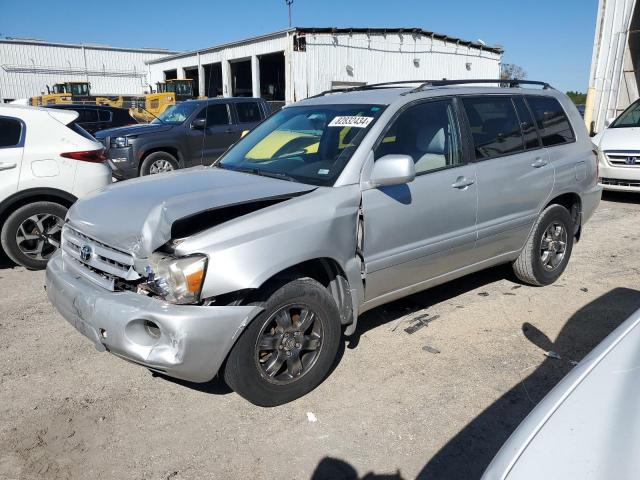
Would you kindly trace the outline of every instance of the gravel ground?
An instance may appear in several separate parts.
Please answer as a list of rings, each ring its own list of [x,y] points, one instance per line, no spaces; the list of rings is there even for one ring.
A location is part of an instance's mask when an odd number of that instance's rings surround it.
[[[565,274],[555,285],[537,289],[518,284],[507,268],[491,269],[368,312],[360,319],[358,332],[345,345],[335,370],[321,386],[301,400],[269,410],[251,405],[216,381],[204,386],[171,381],[105,353],[100,353],[56,313],[43,293],[43,273],[1,265],[0,270],[0,478],[93,479],[306,478],[478,478],[502,443],[530,410],[572,367],[640,305],[638,282],[640,270],[640,197],[608,194],[584,231]],[[560,354],[561,360],[544,356],[549,349]],[[406,328],[427,324],[408,334]]]

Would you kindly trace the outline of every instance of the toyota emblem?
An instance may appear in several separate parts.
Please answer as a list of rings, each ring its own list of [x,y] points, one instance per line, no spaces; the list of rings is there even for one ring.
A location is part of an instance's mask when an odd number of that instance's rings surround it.
[[[88,245],[83,245],[80,250],[80,256],[82,260],[86,262],[90,260],[92,256],[93,252],[92,248]]]

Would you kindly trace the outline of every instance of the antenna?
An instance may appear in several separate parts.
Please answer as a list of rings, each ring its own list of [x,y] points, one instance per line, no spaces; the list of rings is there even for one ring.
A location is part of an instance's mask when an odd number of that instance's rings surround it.
[[[292,24],[292,14],[291,9],[292,11],[292,5],[294,1],[295,0],[285,0],[285,2],[288,7],[289,24],[289,28],[291,28]]]

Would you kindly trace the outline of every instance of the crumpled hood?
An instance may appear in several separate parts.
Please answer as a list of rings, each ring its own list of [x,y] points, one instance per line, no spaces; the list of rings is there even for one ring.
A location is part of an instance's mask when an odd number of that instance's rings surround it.
[[[126,136],[135,136],[154,133],[164,132],[173,128],[173,125],[159,124],[141,124],[137,125],[133,125],[102,130],[95,134],[95,138],[100,139],[107,137]]]
[[[76,202],[69,211],[67,217],[69,224],[89,236],[108,245],[128,252],[139,258],[144,258],[171,239],[171,226],[177,220],[207,210],[251,201],[298,194],[315,190],[314,186],[211,167],[195,167],[189,169],[149,176],[110,185]]]
[[[613,150],[624,151],[636,151],[640,150],[640,128],[630,127],[632,128],[608,128],[593,138],[593,142],[603,151],[609,151]]]

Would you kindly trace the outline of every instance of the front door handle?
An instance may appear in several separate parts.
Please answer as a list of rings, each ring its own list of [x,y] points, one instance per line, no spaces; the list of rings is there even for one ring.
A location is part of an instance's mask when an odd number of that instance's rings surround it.
[[[9,170],[17,167],[17,164],[15,163],[0,162],[0,171],[7,170]]]
[[[475,183],[474,180],[467,179],[467,178],[463,176],[459,176],[456,180],[457,181],[452,184],[452,188],[461,189],[465,189]]]
[[[540,168],[547,165],[548,163],[547,161],[541,158],[537,158],[535,162],[530,165],[535,168]]]

